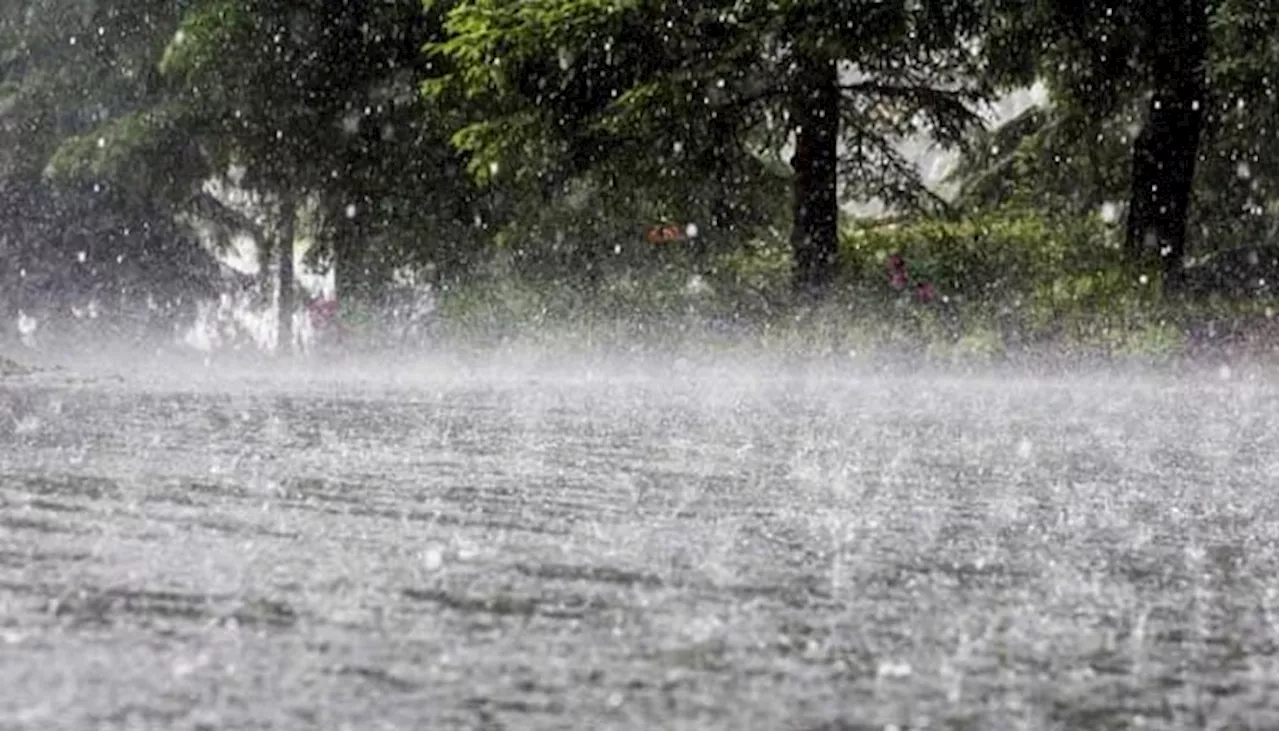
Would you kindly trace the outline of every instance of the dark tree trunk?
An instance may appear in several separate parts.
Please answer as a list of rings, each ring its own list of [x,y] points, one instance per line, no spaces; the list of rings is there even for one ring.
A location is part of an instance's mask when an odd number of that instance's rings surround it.
[[[837,141],[840,123],[838,73],[834,61],[802,57],[791,105],[791,116],[797,132],[796,147],[791,163],[794,172],[793,193],[793,222],[791,244],[794,260],[794,288],[801,297],[815,299],[823,294],[834,277],[837,258],[838,221],[837,180]]]
[[[285,195],[281,203],[281,221],[278,245],[278,275],[279,293],[277,317],[278,325],[277,351],[283,353],[291,352],[293,348],[293,316],[295,308],[294,242],[296,211],[296,203],[291,195]]]
[[[1204,0],[1167,0],[1162,4],[1154,36],[1160,45],[1150,55],[1153,91],[1145,123],[1134,144],[1131,188],[1126,233],[1126,250],[1133,260],[1143,261],[1159,257],[1164,273],[1165,287],[1174,291],[1181,286],[1186,246],[1187,219],[1206,100],[1205,77],[1208,31]]]

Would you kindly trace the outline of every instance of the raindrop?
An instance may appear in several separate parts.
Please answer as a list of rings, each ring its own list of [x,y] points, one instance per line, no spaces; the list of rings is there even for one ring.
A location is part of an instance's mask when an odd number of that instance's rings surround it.
[[[105,148],[106,142],[104,137],[99,137],[97,140],[97,147],[100,149]]]
[[[345,215],[347,219],[354,219],[357,213],[357,209],[356,205],[352,203],[353,204],[348,204],[345,208]]]
[[[77,253],[77,262],[83,263],[87,261],[87,252],[82,250]]]
[[[24,336],[28,336],[34,333],[38,327],[38,321],[23,311],[19,309],[18,318],[18,329],[20,334]]]
[[[1022,459],[1027,459],[1032,455],[1033,447],[1031,441],[1024,437],[1019,442],[1017,446],[1017,455]]]
[[[877,676],[883,678],[905,678],[912,675],[913,670],[907,662],[888,660],[880,663],[877,669]]]
[[[423,551],[422,559],[424,568],[429,571],[436,571],[444,564],[444,551],[438,546],[432,546]]]

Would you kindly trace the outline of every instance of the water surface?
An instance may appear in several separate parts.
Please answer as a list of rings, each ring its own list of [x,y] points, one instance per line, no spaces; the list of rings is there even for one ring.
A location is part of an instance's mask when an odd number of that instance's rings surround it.
[[[747,365],[595,363],[424,367],[331,374],[128,368],[114,378],[15,378],[0,382],[0,728],[333,729],[506,728],[518,729],[1275,728],[1277,721],[1277,395],[1275,380],[1099,374],[1049,379],[1010,375],[894,375]]]

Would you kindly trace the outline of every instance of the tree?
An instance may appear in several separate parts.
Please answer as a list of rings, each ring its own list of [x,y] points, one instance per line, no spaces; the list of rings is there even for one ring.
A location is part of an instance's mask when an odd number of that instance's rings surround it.
[[[719,195],[732,195],[771,161],[791,151],[791,212],[795,291],[814,297],[829,287],[836,270],[839,198],[880,198],[891,204],[919,205],[931,199],[913,167],[894,149],[893,140],[927,128],[943,143],[958,141],[974,118],[967,104],[984,96],[970,72],[974,59],[966,43],[978,17],[967,4],[756,2],[679,3],[595,0],[470,0],[452,9],[446,24],[451,36],[431,49],[449,67],[426,87],[434,99],[460,98],[474,103],[477,114],[454,138],[472,157],[472,170],[484,179],[503,171],[554,183],[592,170],[609,184],[634,188],[641,196],[679,206],[690,199],[688,181],[700,183],[721,169],[739,170],[746,179],[727,179]]]
[[[1220,0],[1170,0],[1136,1],[1092,0],[1082,4],[1050,3],[993,3],[991,30],[984,39],[989,68],[1000,82],[1027,83],[1038,77],[1049,86],[1058,111],[1049,115],[1053,124],[1070,123],[1079,132],[1075,152],[1111,137],[1105,122],[1133,114],[1135,104],[1141,105],[1137,134],[1124,134],[1129,138],[1128,207],[1124,243],[1132,261],[1161,260],[1167,287],[1177,288],[1187,251],[1187,223],[1208,106],[1208,69],[1211,47],[1210,20],[1220,7]],[[1062,161],[1061,149],[1052,159]]]
[[[1141,111],[1134,106],[1109,118],[1095,119],[1078,109],[1057,105],[1033,105],[994,129],[977,129],[946,181],[959,187],[955,203],[961,209],[991,210],[1011,206],[1083,216],[1096,214],[1103,206],[1116,206],[1128,193],[1131,142],[1127,129],[1135,125]]]
[[[1280,157],[1280,131],[1277,126],[1278,84],[1278,44],[1276,28],[1280,20],[1277,6],[1240,0],[1219,0],[1211,17],[1207,83],[1208,97],[1189,224],[1189,240],[1198,245],[1202,255],[1230,248],[1263,246],[1274,250],[1277,246],[1277,201],[1280,197],[1280,171],[1275,163]]]
[[[301,202],[313,190],[327,159],[316,135],[332,132],[344,102],[329,91],[334,58],[322,52],[338,45],[332,26],[324,26],[308,3],[263,2],[250,3],[209,0],[193,4],[159,60],[159,71],[174,80],[180,95],[176,103],[187,117],[201,120],[196,128],[216,170],[226,170],[233,164],[244,170],[243,186],[266,194],[274,213],[269,231],[277,257],[278,297],[277,302],[278,346],[288,349],[292,342],[292,319],[295,308],[293,268],[296,224]]]
[[[92,149],[103,158],[117,154],[106,136],[85,137],[106,119],[129,117],[152,104],[158,90],[157,77],[148,61],[176,28],[177,18],[168,2],[32,0],[0,6],[0,232],[0,306],[11,310],[3,319],[11,324],[18,309],[46,320],[71,320],[74,309],[93,308],[108,322],[127,312],[142,313],[153,326],[168,326],[175,316],[191,314],[194,296],[211,286],[218,273],[216,264],[176,217],[188,177],[189,148],[180,135],[154,135],[149,173],[111,181],[99,176],[61,176],[58,149],[69,143]]]
[[[420,49],[443,32],[440,13],[424,11],[419,0],[403,0],[379,5],[364,4],[324,18],[325,23],[339,27],[330,35],[342,40],[326,52],[339,67],[330,76],[337,79],[333,93],[344,100],[338,138],[318,140],[330,150],[330,164],[316,183],[323,221],[317,254],[335,265],[336,286],[341,300],[370,296],[400,267],[408,265],[430,270],[442,281],[464,274],[483,250],[484,230],[474,222],[488,212],[489,203],[467,176],[464,157],[449,142],[452,120],[450,110],[428,103],[418,92],[418,82],[427,74],[427,60]]]
[[[413,227],[438,223],[450,214],[463,219],[472,199],[460,162],[415,90],[416,77],[424,61],[419,50],[437,24],[412,0],[376,4],[309,2],[202,0],[190,3],[175,34],[157,60],[159,72],[170,82],[171,96],[154,113],[170,113],[199,144],[213,174],[223,174],[233,165],[243,170],[240,185],[260,193],[275,213],[268,233],[274,241],[279,279],[278,343],[289,344],[293,305],[293,242],[301,204],[310,199],[320,203],[321,242],[327,246],[343,296],[360,287],[364,239],[386,240]],[[438,204],[422,216],[422,204]],[[420,246],[422,235],[411,237]]]
[[[1155,38],[1145,39],[1145,57],[1150,69],[1151,95],[1145,123],[1134,142],[1133,165],[1126,231],[1126,247],[1136,259],[1146,252],[1156,252],[1164,261],[1165,284],[1176,288],[1181,281],[1186,249],[1186,224],[1207,99],[1205,80],[1208,43],[1208,3],[1204,0],[1167,0],[1148,4],[1150,24],[1144,28]]]
[[[1127,200],[1125,242],[1132,261],[1159,260],[1169,289],[1179,288],[1194,240],[1205,246],[1220,246],[1221,235],[1256,237],[1265,202],[1275,199],[1275,167],[1262,162],[1275,159],[1276,49],[1276,8],[1237,0],[1165,0],[1142,2],[1099,2],[1082,5],[1057,3],[995,3],[990,32],[984,36],[984,51],[995,79],[1007,85],[1026,84],[1038,78],[1046,83],[1054,100],[1051,110],[1032,112],[1005,130],[996,145],[977,144],[962,173],[970,191],[989,198],[994,190],[985,182],[1020,177],[1030,189],[1065,191],[1081,175],[1087,183],[1078,187],[1074,198],[1085,206]],[[1235,179],[1242,169],[1247,172],[1245,184]],[[1192,220],[1207,228],[1188,230]],[[991,147],[1001,150],[993,156],[983,152]]]

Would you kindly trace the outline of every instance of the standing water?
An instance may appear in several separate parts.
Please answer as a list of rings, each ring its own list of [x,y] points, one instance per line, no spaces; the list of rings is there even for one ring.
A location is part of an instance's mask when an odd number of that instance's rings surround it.
[[[336,372],[177,368],[80,379],[53,373],[0,381],[0,729],[449,729],[1275,728],[1277,721],[1277,392],[1275,380],[1084,374],[1068,378],[896,376],[764,363],[628,365],[604,359],[555,365],[534,361],[484,366],[455,361]]]

